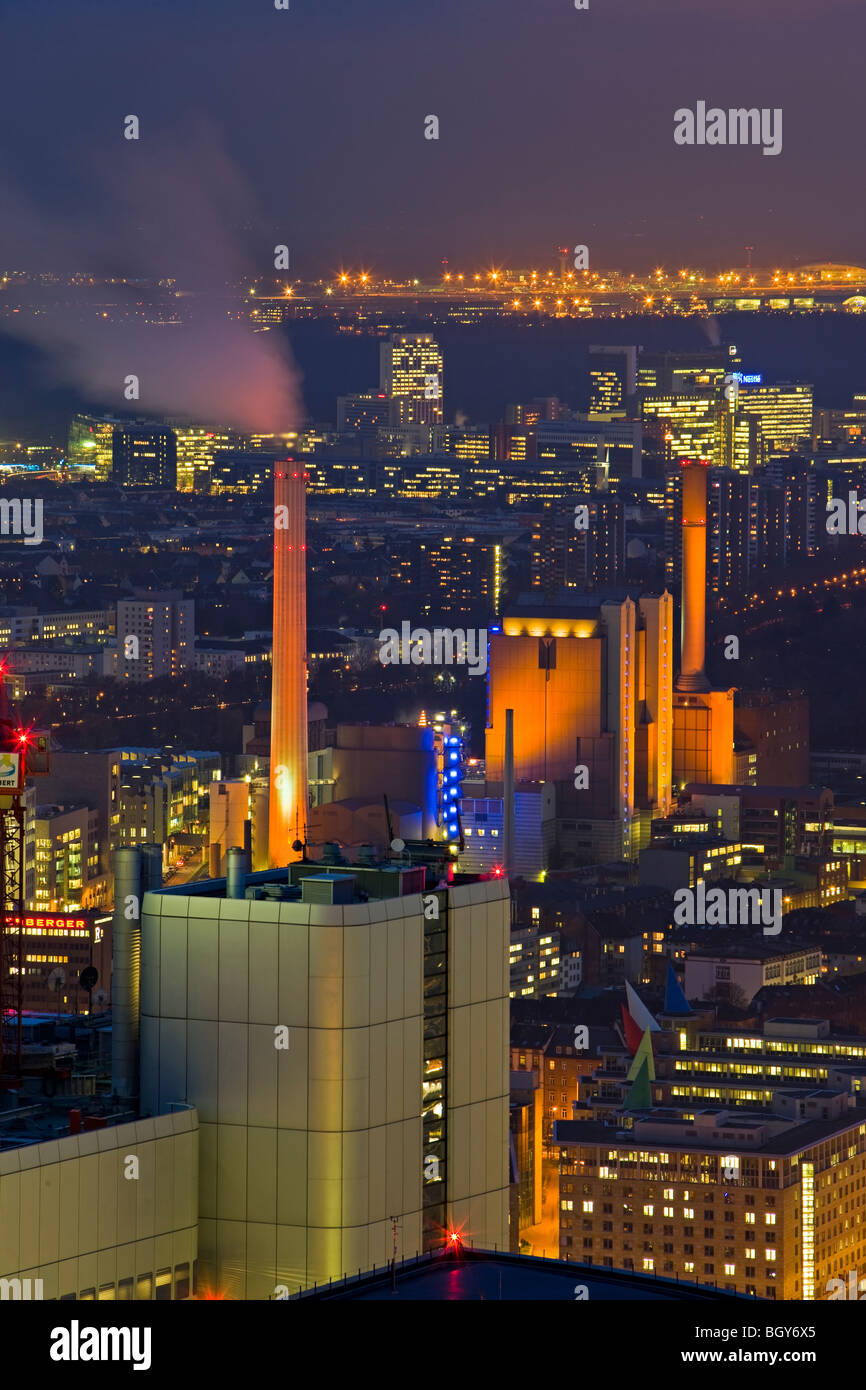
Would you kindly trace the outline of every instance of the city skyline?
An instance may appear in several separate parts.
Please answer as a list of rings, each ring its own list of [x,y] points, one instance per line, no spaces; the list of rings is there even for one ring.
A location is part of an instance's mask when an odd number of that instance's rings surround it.
[[[817,1307],[866,1289],[866,749],[862,714],[866,607],[866,187],[859,170],[862,0],[742,0],[697,10],[692,0],[414,0],[155,0],[148,6],[48,0],[8,18],[8,73],[0,97],[0,392],[0,1296],[51,1322],[50,1360],[112,1360],[203,1375],[212,1350],[270,1356],[275,1324],[258,1333],[256,1305],[292,1300],[292,1327],[321,1301],[591,1303],[576,1336],[612,1378],[624,1326],[660,1370],[696,1361],[820,1362],[847,1338]],[[155,1302],[231,1302],[219,1334],[176,1338],[191,1317],[141,1308]]]

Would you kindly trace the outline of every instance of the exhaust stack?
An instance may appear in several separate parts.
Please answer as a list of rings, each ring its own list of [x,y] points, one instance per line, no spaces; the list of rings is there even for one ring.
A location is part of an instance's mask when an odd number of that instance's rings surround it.
[[[707,559],[707,504],[708,462],[701,460],[682,460],[682,592],[681,615],[681,654],[680,673],[676,682],[676,690],[684,692],[707,692],[711,687],[704,670],[706,630]]]
[[[278,460],[274,469],[274,550],[272,678],[269,806],[269,865],[277,869],[302,856],[292,848],[294,841],[305,842],[308,795],[307,669],[306,664],[306,579],[305,492],[307,476],[293,459]]]

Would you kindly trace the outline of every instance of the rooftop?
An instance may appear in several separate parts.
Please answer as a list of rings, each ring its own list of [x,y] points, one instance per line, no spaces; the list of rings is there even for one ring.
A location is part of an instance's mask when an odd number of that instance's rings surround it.
[[[455,1255],[449,1251],[433,1252],[400,1262],[393,1276],[390,1266],[294,1295],[295,1299],[329,1299],[373,1301],[398,1299],[420,1301],[576,1301],[576,1286],[583,1286],[582,1298],[612,1300],[695,1301],[742,1300],[747,1296],[728,1293],[711,1286],[599,1268],[565,1261],[463,1248]]]

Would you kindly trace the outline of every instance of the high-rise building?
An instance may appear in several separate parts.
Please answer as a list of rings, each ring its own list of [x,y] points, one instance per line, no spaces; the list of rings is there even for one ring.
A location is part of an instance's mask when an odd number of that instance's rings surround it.
[[[657,445],[663,463],[668,466],[679,459],[708,460],[715,465],[721,462],[721,422],[723,407],[715,392],[708,388],[704,392],[675,395],[648,394],[643,398],[642,409],[644,429]]]
[[[172,426],[176,439],[177,465],[177,490],[183,492],[207,489],[216,454],[220,451],[229,449],[238,444],[237,436],[232,432],[194,425],[171,419],[166,422]]]
[[[505,548],[500,540],[483,535],[449,535],[412,541],[407,545],[408,554],[415,561],[411,568],[413,592],[419,601],[418,611],[425,616],[472,614],[480,618],[498,614],[505,574]]]
[[[444,419],[443,376],[443,358],[441,350],[430,334],[409,334],[395,333],[380,345],[380,389],[389,399],[390,425],[398,427],[441,424]]]
[[[390,421],[389,399],[384,390],[372,390],[338,397],[337,402],[337,427],[339,431],[350,431],[362,434],[375,434],[377,429],[387,427]]]
[[[64,912],[92,906],[102,900],[105,884],[100,865],[99,816],[97,811],[84,805],[37,806],[34,823],[35,845],[35,883],[33,898],[36,907],[44,912],[59,911]]]
[[[118,657],[117,677],[122,680],[140,682],[174,676],[193,663],[195,640],[195,600],[182,598],[180,591],[152,592],[140,591],[133,599],[118,600],[116,626]]]
[[[608,477],[628,478],[641,476],[641,453],[642,435],[640,421],[621,419],[595,420],[587,418],[548,421],[540,422],[533,430],[534,446],[529,456],[541,460],[554,459],[580,461],[595,469],[595,481],[600,483]]]
[[[90,474],[100,481],[104,481],[111,477],[113,462],[113,440],[115,428],[120,426],[122,422],[116,418],[107,416],[101,417],[80,413],[73,416],[70,422],[68,441],[68,459],[70,468]]]
[[[763,440],[767,451],[794,451],[811,441],[813,429],[813,388],[811,384],[799,383],[785,383],[770,385],[741,383],[738,394],[738,407],[744,414],[758,416]]]
[[[624,508],[622,500],[604,492],[584,495],[575,494],[575,506],[584,505],[588,510],[587,525],[577,529],[574,509],[561,506],[545,506],[533,526],[531,540],[531,581],[533,589],[539,589],[552,600],[561,589],[583,589],[623,583],[625,571],[625,531]]]
[[[228,878],[144,895],[141,932],[141,1105],[151,1115],[179,1095],[198,1108],[202,1137],[200,1176],[200,1258],[202,1281],[228,1297],[260,1299],[387,1262],[392,1256],[395,1220],[402,1252],[441,1249],[453,1229],[486,1248],[508,1248],[508,996],[509,892],[504,879],[442,882],[438,870],[405,864],[291,863],[290,868],[249,876],[229,857]]]
[[[591,414],[625,414],[632,410],[637,387],[637,364],[638,350],[636,346],[609,346],[591,345],[589,349],[590,359],[590,402],[589,409]]]
[[[177,442],[174,430],[155,426],[137,425],[115,427],[112,445],[112,479],[123,487],[174,490],[177,485]]]
[[[638,366],[638,391],[641,396],[676,395],[699,392],[716,393],[726,375],[736,372],[740,360],[734,347],[692,352],[670,352],[654,353],[641,351]]]

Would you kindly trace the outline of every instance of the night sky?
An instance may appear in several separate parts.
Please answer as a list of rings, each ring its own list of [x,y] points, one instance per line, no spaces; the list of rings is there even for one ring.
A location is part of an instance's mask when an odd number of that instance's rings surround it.
[[[272,0],[74,0],[0,0],[4,74],[0,94],[0,268],[70,269],[94,246],[123,269],[132,215],[164,273],[188,269],[212,235],[238,236],[266,274],[276,239],[291,246],[292,272],[303,279],[345,266],[431,277],[446,255],[454,268],[490,263],[552,265],[555,245],[587,243],[594,267],[744,263],[743,245],[753,244],[755,265],[826,259],[862,262],[866,185],[863,90],[864,0],[593,0],[585,13],[566,0],[295,0],[288,12],[275,11]],[[697,103],[784,109],[784,145],[775,159],[754,148],[678,148],[673,142],[674,110]],[[142,120],[139,144],[122,140],[122,118],[132,112]],[[177,208],[176,189],[200,180],[208,186]],[[441,119],[439,142],[422,138],[427,114]],[[223,267],[203,250],[202,264]]]

